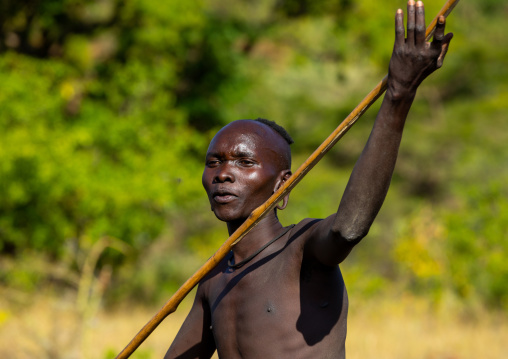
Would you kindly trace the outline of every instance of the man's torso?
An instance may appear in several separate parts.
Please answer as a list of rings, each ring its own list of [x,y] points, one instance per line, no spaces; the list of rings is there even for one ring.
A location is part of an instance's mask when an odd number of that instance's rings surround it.
[[[227,259],[223,261],[206,281],[204,294],[210,307],[212,328],[219,355],[227,359],[234,358],[343,358],[346,332],[347,306],[347,295],[339,267],[331,268],[321,265],[311,258],[304,258],[304,244],[311,222],[307,220],[297,225],[287,234],[267,248],[243,267],[236,269],[228,268]]]

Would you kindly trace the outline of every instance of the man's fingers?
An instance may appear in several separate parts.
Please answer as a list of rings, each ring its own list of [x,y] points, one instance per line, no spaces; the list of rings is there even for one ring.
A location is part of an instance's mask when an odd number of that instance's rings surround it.
[[[436,27],[433,38],[432,45],[438,52],[439,50],[439,55],[436,61],[437,68],[440,68],[443,64],[444,59],[448,50],[449,44],[454,34],[450,33],[445,35],[444,33],[446,20],[444,16],[440,16],[437,22]]]
[[[450,33],[443,37],[441,48],[441,52],[437,60],[436,65],[437,63],[437,68],[440,68],[443,64],[444,59],[449,48],[449,44],[453,36],[453,33]]]
[[[444,37],[445,24],[446,20],[444,16],[440,16],[437,22],[435,30],[433,37],[433,42],[437,43],[438,46],[440,46],[442,41],[443,41]]]
[[[405,41],[405,30],[403,20],[404,15],[402,10],[398,9],[396,13],[395,20],[395,47],[399,48],[403,46]]]
[[[425,24],[425,16],[424,5],[422,1],[418,1],[416,4],[416,12],[415,19],[416,23],[415,30],[415,37],[416,45],[423,45],[425,42],[425,35],[426,31]]]
[[[448,45],[450,44],[443,44],[442,52],[441,53],[438,58],[436,63],[437,67],[437,68],[441,68],[443,64],[444,58],[448,50]]]
[[[415,28],[415,1],[413,0],[409,0],[407,4],[407,44],[410,46],[414,46],[415,36],[414,32]]]

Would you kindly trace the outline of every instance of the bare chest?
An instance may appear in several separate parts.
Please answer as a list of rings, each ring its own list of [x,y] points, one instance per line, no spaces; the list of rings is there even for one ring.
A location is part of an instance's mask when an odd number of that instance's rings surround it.
[[[296,303],[300,290],[300,269],[298,265],[294,266],[295,261],[288,261],[282,253],[276,256],[264,257],[243,268],[236,270],[228,269],[217,279],[209,297],[212,319],[216,325],[220,325],[222,318],[229,318],[233,321],[241,323],[254,320],[260,317],[270,318],[288,314],[289,308]]]
[[[333,274],[329,276],[318,275],[304,265],[302,269],[302,258],[289,252],[263,258],[238,271],[228,270],[216,278],[208,296],[211,313],[212,328],[218,351],[228,358],[242,357],[247,358],[246,353],[257,353],[256,357],[288,357],[297,358],[305,353],[305,357],[312,357],[308,351],[319,342],[328,345],[323,339],[332,333],[334,338],[338,338],[337,328],[343,325],[339,318],[347,316],[347,304],[342,277]],[[314,326],[319,321],[319,330]]]

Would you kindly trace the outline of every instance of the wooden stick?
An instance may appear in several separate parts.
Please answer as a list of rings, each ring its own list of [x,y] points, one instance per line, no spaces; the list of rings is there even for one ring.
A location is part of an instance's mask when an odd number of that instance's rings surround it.
[[[168,315],[174,312],[185,297],[230,251],[233,246],[237,243],[268,213],[282,200],[319,161],[338,141],[376,100],[383,94],[387,86],[387,75],[377,85],[330,135],[282,186],[263,204],[254,210],[243,224],[228,238],[208,261],[193,275],[189,278],[169,300],[156,314],[138,333],[116,358],[121,359],[128,358]],[[431,38],[439,17],[448,15],[460,0],[448,0],[438,14],[432,21],[426,30],[426,37],[427,41]]]

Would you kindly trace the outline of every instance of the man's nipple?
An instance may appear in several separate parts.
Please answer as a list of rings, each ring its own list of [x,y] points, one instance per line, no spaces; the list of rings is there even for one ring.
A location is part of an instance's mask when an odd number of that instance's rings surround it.
[[[274,313],[275,311],[275,305],[274,307],[273,303],[269,302],[266,305],[266,312],[269,313]]]

